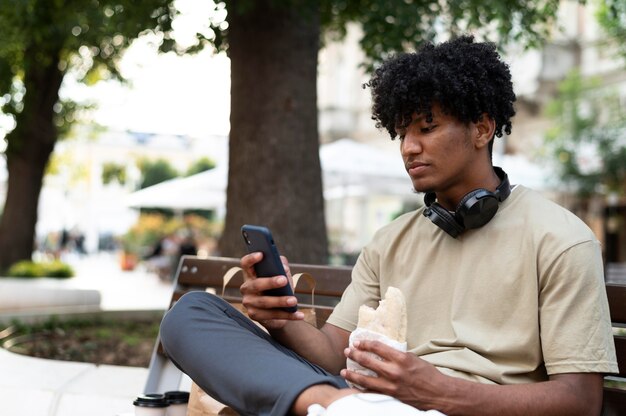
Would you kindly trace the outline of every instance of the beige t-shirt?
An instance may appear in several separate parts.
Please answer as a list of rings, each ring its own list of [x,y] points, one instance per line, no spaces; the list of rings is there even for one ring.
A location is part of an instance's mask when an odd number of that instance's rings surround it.
[[[404,293],[407,304],[408,325],[407,336],[408,350],[433,364],[446,374],[480,382],[506,384],[542,381],[550,374],[574,372],[616,373],[617,367],[610,318],[604,283],[600,245],[589,228],[573,214],[535,192],[518,185],[500,207],[495,217],[482,228],[467,231],[455,240],[422,215],[423,208],[404,215],[377,232],[373,240],[362,252],[352,273],[352,282],[327,322],[349,331],[355,330],[359,305],[365,304],[375,307],[389,286],[397,287]]]

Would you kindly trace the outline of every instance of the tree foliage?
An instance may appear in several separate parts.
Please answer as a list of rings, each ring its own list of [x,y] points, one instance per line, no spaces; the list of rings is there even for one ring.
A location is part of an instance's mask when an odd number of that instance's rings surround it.
[[[602,87],[601,80],[593,78],[585,78],[577,71],[573,71],[559,86],[557,98],[550,103],[546,111],[554,121],[554,127],[549,130],[546,136],[546,146],[549,156],[553,156],[556,161],[560,179],[580,195],[586,197],[596,193],[604,194],[611,193],[626,194],[626,127],[624,110],[620,106],[618,95]]]
[[[174,43],[170,38],[172,9],[170,0],[158,0],[148,3],[123,0],[4,0],[0,5],[0,26],[3,32],[3,40],[0,44],[0,94],[2,98],[1,112],[17,117],[23,110],[34,111],[25,107],[25,97],[36,93],[27,90],[24,80],[36,67],[54,66],[62,76],[70,72],[78,79],[90,84],[106,77],[120,78],[118,64],[124,51],[139,35],[150,32],[160,33],[163,50],[171,50]],[[69,101],[57,101],[54,108],[56,114],[70,113],[75,103]],[[7,152],[19,145],[19,137],[8,136]],[[73,121],[70,115],[66,120]],[[61,119],[57,124],[64,124]]]
[[[626,58],[626,2],[622,0],[604,0],[602,1],[598,1],[598,9],[597,16],[599,22],[609,37],[614,43],[624,57]]]
[[[116,182],[121,185],[125,184],[127,180],[126,167],[125,165],[113,162],[105,162],[102,167],[102,183],[106,185],[111,183]]]
[[[13,118],[15,127],[5,137],[4,151],[9,175],[6,200],[0,223],[0,271],[17,261],[30,258],[33,248],[38,201],[45,169],[60,133],[67,130],[74,118],[77,104],[60,98],[60,90],[66,75],[71,73],[74,77],[87,83],[103,78],[120,76],[117,65],[125,49],[142,33],[152,32],[160,36],[162,50],[172,49],[173,41],[170,36],[173,11],[170,0],[157,0],[150,2],[123,0],[3,0],[0,4],[0,25],[3,35],[0,44],[0,112]]]
[[[180,173],[165,159],[161,159],[151,160],[145,159],[139,161],[138,166],[141,173],[140,188],[141,189],[178,177]]]
[[[454,37],[470,31],[482,38],[501,43],[513,41],[529,46],[537,46],[547,37],[560,1],[545,0],[532,3],[516,0],[509,1],[453,0],[444,1],[416,0],[393,1],[377,0],[327,0],[320,3],[322,24],[330,38],[344,36],[347,22],[360,22],[363,30],[361,45],[367,57],[369,66],[375,65],[391,53],[409,50],[414,50],[426,41],[432,41],[442,34]]]
[[[196,160],[190,165],[185,174],[185,176],[190,176],[202,172],[212,169],[216,166],[214,161],[207,157],[203,157]]]
[[[391,1],[385,0],[317,0],[323,41],[341,40],[346,34],[348,23],[355,22],[361,25],[363,32],[360,44],[367,58],[366,65],[371,68],[391,53],[416,49],[426,41],[434,40],[441,35],[457,36],[470,31],[480,37],[503,44],[512,41],[531,47],[541,45],[551,32],[560,0],[541,0],[530,2],[523,0],[448,0],[444,1],[416,0]],[[209,45],[220,51],[228,51],[228,26],[225,22],[225,13],[235,10],[240,14],[254,11],[254,0],[226,0],[215,2],[213,17],[205,28],[197,33],[197,43],[192,47],[196,49]],[[290,8],[307,13],[302,6],[308,0],[270,0],[271,4],[278,9]]]

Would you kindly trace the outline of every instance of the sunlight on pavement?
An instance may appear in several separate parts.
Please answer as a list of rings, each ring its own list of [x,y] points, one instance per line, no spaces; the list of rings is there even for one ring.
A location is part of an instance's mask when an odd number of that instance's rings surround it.
[[[63,259],[75,269],[76,276],[68,281],[68,286],[83,289],[95,289],[101,292],[101,309],[106,310],[164,310],[169,306],[169,302],[172,292],[173,283],[160,280],[156,274],[147,271],[141,264],[134,271],[121,271],[119,264],[119,256],[115,253],[99,253],[81,257],[75,255],[68,256]]]

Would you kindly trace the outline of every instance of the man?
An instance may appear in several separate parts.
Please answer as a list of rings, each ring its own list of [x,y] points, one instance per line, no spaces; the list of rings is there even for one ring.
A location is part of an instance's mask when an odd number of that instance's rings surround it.
[[[203,294],[188,294],[166,315],[162,327],[163,345],[175,362],[208,393],[244,414],[320,414],[337,415],[371,397],[370,408],[357,414],[420,414],[418,410],[437,410],[448,415],[599,415],[602,399],[602,374],[617,370],[604,285],[600,247],[592,232],[574,215],[520,185],[510,188],[505,172],[492,166],[491,153],[494,137],[510,132],[515,98],[507,65],[501,61],[493,45],[475,42],[471,36],[436,45],[427,45],[416,53],[396,56],[378,68],[369,84],[373,97],[373,118],[394,137],[399,136],[401,155],[416,192],[425,192],[426,207],[404,215],[380,230],[361,254],[353,271],[351,284],[321,331],[303,322],[301,312],[288,313],[276,308],[296,305],[296,298],[262,296],[264,290],[287,285],[289,275],[256,280],[253,267],[261,258],[260,252],[246,256],[240,261],[247,278],[241,289],[249,316],[270,331],[265,334],[219,299]],[[362,341],[348,349],[349,334],[355,329],[359,305],[376,306],[388,286],[398,287],[406,296],[408,320],[408,352],[402,353],[375,341]],[[376,378],[345,370],[346,357],[376,372]],[[360,396],[346,386],[345,379],[383,396]],[[389,395],[397,400],[376,401]]]

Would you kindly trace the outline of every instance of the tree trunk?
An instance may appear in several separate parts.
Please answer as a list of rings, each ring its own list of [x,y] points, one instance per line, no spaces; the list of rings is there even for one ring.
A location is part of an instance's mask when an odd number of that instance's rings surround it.
[[[8,146],[6,151],[8,174],[8,183],[6,200],[0,223],[0,270],[5,270],[17,261],[31,259],[35,241],[35,230],[39,197],[46,165],[53,150],[57,137],[54,121],[53,107],[58,100],[58,92],[64,75],[58,68],[58,52],[50,54],[47,60],[41,58],[41,52],[33,49],[25,51],[26,69],[24,84],[26,89],[23,111],[17,115],[16,128],[7,137]]]
[[[270,0],[261,0],[252,2],[229,1],[228,16],[228,40],[231,63],[231,121],[226,223],[219,244],[220,254],[227,256],[239,256],[246,252],[240,229],[243,224],[266,225],[272,230],[279,250],[293,262],[327,264],[327,238],[325,225],[317,121],[317,103],[316,88],[319,39],[319,19],[317,2],[312,0],[298,7]]]

